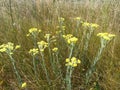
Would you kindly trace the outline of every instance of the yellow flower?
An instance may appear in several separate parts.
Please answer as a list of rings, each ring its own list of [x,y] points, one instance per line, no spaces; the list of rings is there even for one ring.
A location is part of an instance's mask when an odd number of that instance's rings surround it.
[[[53,52],[57,52],[58,50],[58,48],[56,47],[52,49]]]
[[[77,17],[73,19],[77,20],[81,20],[81,18],[79,17]]]
[[[62,23],[65,19],[63,17],[59,17],[58,19],[60,23],[62,20]]]
[[[86,22],[85,21],[82,25],[82,26],[87,27],[91,26],[90,25],[90,23]]]
[[[21,88],[26,88],[27,84],[25,81],[23,84],[22,82]]]
[[[44,37],[48,39],[48,37],[49,39],[51,34],[45,34],[45,36]]]
[[[69,62],[71,60],[68,58],[67,57],[66,62]]]
[[[29,28],[29,33],[35,32],[39,29],[35,28],[31,28],[30,30]]]
[[[21,46],[20,45],[16,45],[15,49],[19,49]]]
[[[98,36],[108,41],[109,41],[114,37],[116,36],[114,34],[104,33],[98,33],[97,36]]]
[[[77,63],[81,63],[82,62],[78,59]]]
[[[37,42],[39,48],[42,53],[47,46],[48,48],[48,43],[47,43],[44,41],[39,41],[41,42]]]
[[[85,22],[81,25],[85,27],[98,28],[99,26],[100,25],[93,23],[91,23]]]
[[[71,37],[73,38],[68,39],[67,43],[68,41],[68,44],[74,43],[75,44],[78,40],[79,39],[75,37]]]
[[[32,48],[34,49],[30,49],[29,52],[30,54],[34,55],[38,54],[38,49],[36,48]]]
[[[1,47],[0,52],[5,52],[7,49],[6,48],[2,48]]]
[[[77,63],[75,63],[74,62],[73,67],[76,67],[77,65]]]
[[[100,26],[97,24],[92,23],[91,26],[92,28],[96,28]]]
[[[69,44],[75,43],[74,44],[78,41],[78,38],[75,37],[74,38],[72,34],[66,34],[68,35],[63,35],[63,37],[67,42]]]
[[[14,43],[10,42],[6,43],[8,44],[4,44],[0,45],[0,52],[6,52],[8,54],[13,54],[13,51],[21,47],[19,46],[21,45],[16,45],[15,47]]]
[[[66,58],[66,64],[65,65],[67,66],[76,67],[78,63],[79,64],[82,62],[80,60],[75,57],[70,58],[72,59]]]
[[[36,28],[31,28],[30,27],[29,32],[26,36],[30,36],[31,35],[36,36],[39,32],[40,34],[41,30]]]

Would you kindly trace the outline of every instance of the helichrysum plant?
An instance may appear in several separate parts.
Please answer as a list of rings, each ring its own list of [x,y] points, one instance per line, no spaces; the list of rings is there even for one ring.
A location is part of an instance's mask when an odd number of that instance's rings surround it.
[[[69,48],[70,51],[68,59],[71,60],[72,54],[73,53],[73,49],[74,49],[75,45],[77,42],[78,41],[78,38],[75,37],[72,34],[63,35],[63,37],[65,40]],[[67,65],[67,70],[66,70],[66,78],[65,78],[65,81],[66,81],[66,87],[67,87],[67,90],[71,90],[71,76],[70,76],[72,72],[72,70],[70,64],[67,63],[66,65]],[[68,62],[74,64],[72,62]],[[77,64],[77,63],[76,63]],[[68,65],[67,64],[68,64]]]
[[[68,67],[69,67],[67,74],[68,74],[66,80],[67,78],[66,82],[67,86],[66,84],[67,87],[67,90],[71,90],[72,86],[71,88],[72,85],[71,84],[72,73],[75,67],[77,67],[77,65],[81,63],[81,61],[75,57],[70,57],[72,58],[66,58],[66,64],[64,64]]]
[[[52,39],[51,34],[45,34],[45,36],[43,37],[45,37],[48,44],[49,57],[51,66],[52,66],[53,72],[55,71],[54,68],[55,70],[54,64],[52,58],[51,47],[50,49],[51,41],[51,37]]]
[[[86,40],[84,40],[85,42],[83,50],[83,61],[85,65],[86,63],[86,62],[84,58],[86,57],[87,52],[90,39],[91,38],[94,31],[95,30],[99,27],[99,25],[94,23],[83,22],[82,25],[85,29],[84,33],[85,37],[84,39]]]
[[[42,31],[40,29],[36,28],[30,28],[29,31],[30,32],[26,35],[32,37],[34,44],[35,49],[37,46],[37,38],[38,34]]]
[[[37,79],[37,74],[36,65],[35,58],[36,54],[38,54],[39,53],[38,48],[34,48],[29,50],[29,54],[31,54],[33,58],[33,62],[34,72]]]
[[[74,20],[76,21],[76,25],[75,36],[76,34],[78,37],[79,32],[78,34],[80,26],[83,22],[81,19],[81,17],[75,17]]]
[[[52,50],[53,58],[53,62],[55,73],[55,74],[58,78],[58,75],[60,75],[63,81],[63,76],[62,78],[63,74],[62,76],[61,66],[59,60],[58,54],[59,54],[57,46],[56,48],[55,46]]]
[[[48,47],[48,43],[44,41],[39,41],[41,42],[37,42],[38,47],[42,58],[42,67],[46,75],[47,82],[48,82],[50,86],[51,82],[49,77],[49,74],[46,67],[44,56],[44,52],[45,48],[46,48]]]
[[[20,48],[20,45],[14,45],[14,43],[10,42],[8,42],[8,43],[0,45],[0,52],[2,53],[6,53],[8,55],[13,66],[14,71],[16,75],[20,86],[21,86],[22,82],[20,74],[19,74],[15,64],[15,59],[14,61],[13,55],[16,50]]]
[[[59,30],[60,28],[60,31],[61,35],[66,33],[64,32],[65,30],[64,21],[66,20],[62,17],[60,17],[58,18],[59,24],[60,25],[56,27],[58,27]]]
[[[115,35],[114,34],[104,33],[98,33],[97,36],[101,38],[100,39],[101,44],[99,45],[101,45],[97,53],[97,54],[94,59],[92,63],[90,68],[88,70],[86,74],[86,84],[89,83],[89,80],[91,76],[95,69],[95,67],[98,61],[99,61],[104,49],[109,42],[109,41],[113,39],[114,36],[115,38]]]
[[[100,26],[98,24],[85,22],[81,25],[86,29],[87,29],[86,32],[86,38],[84,47],[84,51],[87,51],[90,39],[94,30],[95,30]]]

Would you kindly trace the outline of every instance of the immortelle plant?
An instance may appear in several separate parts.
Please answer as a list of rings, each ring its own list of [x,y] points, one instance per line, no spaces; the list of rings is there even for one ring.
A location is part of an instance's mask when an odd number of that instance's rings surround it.
[[[69,56],[70,57],[66,58],[66,64],[65,65],[67,66],[66,75],[65,81],[66,83],[66,90],[71,90],[72,86],[71,83],[72,73],[74,69],[74,67],[76,67],[78,63],[82,62],[81,61],[75,57],[72,57],[73,50],[77,41],[78,41],[78,38],[75,37],[71,34],[66,34],[68,35],[63,35],[63,37],[67,43],[70,53],[69,52]]]
[[[39,41],[41,42],[37,42],[38,47],[40,54],[42,58],[42,67],[46,75],[47,82],[48,82],[50,86],[51,82],[48,71],[47,70],[44,57],[44,52],[45,48],[49,47],[48,46],[48,43],[44,41]]]
[[[14,60],[13,55],[16,50],[20,48],[20,45],[14,45],[14,43],[10,42],[8,42],[8,43],[0,45],[0,52],[2,53],[6,53],[9,57],[13,67],[15,73],[18,81],[19,82],[19,86],[23,88],[23,84],[26,84],[24,83],[26,82],[22,83],[22,81],[21,77],[16,67],[15,62],[15,58]]]
[[[96,68],[97,67],[95,67],[98,61],[99,61],[102,54],[104,50],[104,49],[110,41],[110,40],[114,39],[112,38],[116,36],[114,34],[104,33],[98,33],[97,36],[100,37],[100,43],[101,41],[100,46],[100,47],[97,53],[97,54],[94,59],[91,65],[86,74],[86,84],[90,83],[89,82],[89,80],[92,74]]]

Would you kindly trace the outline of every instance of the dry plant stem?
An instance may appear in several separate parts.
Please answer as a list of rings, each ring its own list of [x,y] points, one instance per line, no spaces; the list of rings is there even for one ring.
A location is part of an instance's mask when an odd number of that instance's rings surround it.
[[[14,27],[14,21],[12,11],[12,2],[13,1],[9,0],[9,7],[11,20],[11,24],[14,31],[15,28]]]
[[[106,42],[107,43],[104,39],[101,38],[101,45],[94,60],[93,59],[93,63],[92,63],[90,68],[89,69],[86,74],[86,84],[90,83],[89,82],[89,80],[96,67],[95,66],[98,61],[99,61],[103,51],[106,46]]]
[[[19,74],[15,65],[15,61],[11,55],[9,54],[10,59],[12,63],[14,71],[16,75],[20,86],[21,86],[22,82],[22,80]]]
[[[50,86],[51,83],[48,73],[45,62],[44,55],[42,52],[40,52],[42,57],[42,63],[43,69],[45,72],[47,81],[49,84]]]

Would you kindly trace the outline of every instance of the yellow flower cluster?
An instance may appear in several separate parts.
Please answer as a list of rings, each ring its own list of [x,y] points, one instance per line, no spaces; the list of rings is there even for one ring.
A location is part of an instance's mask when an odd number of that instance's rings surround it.
[[[58,50],[58,48],[56,47],[52,49],[53,52],[57,52]]]
[[[63,35],[63,37],[67,42],[69,44],[73,44],[71,43],[75,44],[78,40],[79,39],[75,37],[74,38],[72,34],[66,34],[68,35]]]
[[[59,22],[63,22],[65,19],[62,17],[60,17],[58,18]]]
[[[32,48],[34,49],[31,49],[30,48],[29,53],[34,56],[35,55],[39,53],[37,52],[39,52],[37,48]]]
[[[100,25],[93,23],[91,23],[85,22],[81,25],[85,27],[98,28],[99,26]]]
[[[25,81],[23,84],[22,82],[21,88],[26,88],[27,84]]]
[[[45,34],[44,38],[49,39],[51,35],[52,34]]]
[[[114,37],[116,36],[114,34],[104,33],[99,33],[96,35],[104,39],[109,41],[110,40]]]
[[[73,19],[75,20],[81,20],[81,18],[80,17],[76,17],[76,18]]]
[[[67,58],[66,60],[66,64],[65,65],[67,66],[76,67],[78,63],[79,64],[82,62],[80,60],[75,57],[70,58],[72,59]]]
[[[43,52],[46,47],[48,47],[48,43],[47,43],[44,41],[39,41],[41,42],[37,42],[37,44],[41,52]]]
[[[9,54],[13,54],[13,51],[21,47],[20,46],[20,45],[13,46],[15,45],[11,42],[6,43],[8,44],[4,44],[0,45],[0,52],[5,52]]]
[[[37,34],[41,32],[42,31],[36,28],[31,28],[30,30],[29,28],[29,33],[26,35],[28,36]]]

